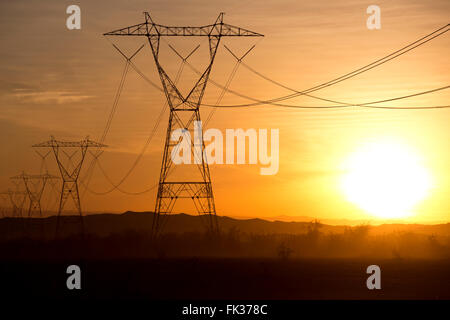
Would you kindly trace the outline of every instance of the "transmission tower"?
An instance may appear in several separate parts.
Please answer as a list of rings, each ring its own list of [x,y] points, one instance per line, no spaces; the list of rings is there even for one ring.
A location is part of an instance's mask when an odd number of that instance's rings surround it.
[[[6,217],[7,209],[8,205],[5,203],[9,202],[8,196],[4,194],[0,193],[0,198],[1,204],[0,211],[1,209],[2,218],[5,217]]]
[[[52,148],[62,179],[62,186],[57,217],[56,234],[58,234],[61,213],[68,198],[72,197],[74,203],[79,215],[82,231],[84,234],[84,226],[79,193],[78,180],[83,163],[88,149],[93,147],[99,149],[107,146],[106,145],[92,141],[87,137],[81,141],[57,141],[52,135],[51,140],[34,145],[31,147],[42,148]],[[80,154],[78,161],[74,162],[73,158],[76,153]],[[65,155],[68,161],[63,161],[63,154]],[[66,150],[69,150],[70,148],[73,152],[69,154]]]
[[[206,87],[219,44],[222,37],[261,37],[261,34],[238,27],[223,23],[223,13],[221,13],[213,24],[197,27],[166,26],[154,23],[149,13],[144,12],[145,22],[105,33],[104,36],[140,36],[147,37],[170,110],[168,126],[166,136],[155,207],[155,214],[152,227],[152,234],[156,235],[161,229],[161,217],[171,213],[177,199],[184,198],[192,199],[199,215],[208,217],[207,225],[208,231],[212,234],[219,233],[210,174],[204,151],[205,147],[202,137],[199,141],[191,140],[191,154],[194,158],[200,174],[197,179],[187,179],[186,175],[177,177],[169,181],[168,176],[174,168],[171,158],[171,154],[177,144],[170,140],[172,131],[179,128],[184,129],[184,132],[193,132],[195,123],[200,121],[200,106]],[[160,63],[159,59],[160,37],[207,37],[209,41],[209,63],[186,97],[182,95],[175,84],[168,75]],[[199,146],[202,154],[194,154]]]
[[[22,212],[24,204],[26,200],[27,192],[25,191],[12,190],[8,190],[0,193],[1,195],[6,196],[8,197],[11,204],[12,212],[12,217],[18,218],[22,217]]]
[[[31,175],[24,173],[10,178],[16,180],[22,180],[25,186],[29,201],[29,206],[27,215],[30,219],[35,211],[39,217],[42,217],[41,200],[47,181],[51,179],[58,179],[58,177],[48,174]]]

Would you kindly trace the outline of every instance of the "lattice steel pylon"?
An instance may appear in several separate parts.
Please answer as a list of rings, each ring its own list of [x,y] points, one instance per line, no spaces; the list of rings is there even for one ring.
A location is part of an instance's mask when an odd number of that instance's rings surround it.
[[[80,218],[82,233],[84,233],[84,225],[78,185],[78,180],[85,157],[88,149],[93,147],[99,149],[107,146],[105,145],[91,140],[87,137],[81,141],[57,141],[52,135],[51,140],[41,143],[33,145],[32,147],[41,148],[52,148],[62,179],[62,186],[56,224],[56,232],[57,236],[60,222],[60,217],[66,202],[69,197],[72,197]],[[75,163],[72,162],[72,157],[78,151],[76,150],[71,156],[65,153],[73,167],[69,169],[69,165],[63,163],[63,160],[60,153],[61,149],[68,149],[66,148],[78,149],[80,152],[80,159]]]
[[[212,188],[210,172],[205,153],[205,144],[201,137],[198,142],[191,138],[191,155],[200,172],[199,179],[193,180],[179,177],[172,181],[168,181],[168,176],[173,168],[173,163],[171,159],[171,153],[178,144],[171,141],[171,134],[174,129],[180,128],[190,132],[194,131],[194,124],[200,122],[200,107],[219,44],[222,37],[260,37],[264,35],[249,30],[223,23],[223,13],[221,13],[213,24],[197,27],[166,26],[154,23],[148,12],[144,12],[145,22],[105,33],[104,36],[142,36],[147,37],[170,110],[169,121],[166,136],[155,207],[155,214],[152,226],[152,235],[157,235],[161,228],[161,217],[171,213],[177,199],[182,198],[191,198],[195,204],[198,214],[208,218],[207,225],[208,231],[216,235],[219,231]],[[184,97],[159,62],[160,37],[208,37],[210,58],[207,67],[188,94]]]
[[[26,200],[27,192],[25,191],[16,190],[12,190],[8,189],[9,190],[0,193],[2,195],[8,196],[9,200],[11,204],[12,212],[12,217],[21,218],[22,216],[22,211]]]
[[[32,175],[22,172],[22,174],[15,176],[11,177],[11,179],[22,180],[25,186],[29,201],[29,206],[27,215],[30,219],[35,211],[39,217],[42,217],[41,201],[42,195],[45,189],[46,184],[49,179],[59,179],[58,177],[48,174],[49,173],[44,174]],[[37,186],[34,182],[40,183]]]
[[[1,203],[0,206],[1,216],[2,218],[6,216],[7,211],[7,207],[8,207],[6,203],[9,202],[8,196],[7,195],[0,192],[0,199]]]

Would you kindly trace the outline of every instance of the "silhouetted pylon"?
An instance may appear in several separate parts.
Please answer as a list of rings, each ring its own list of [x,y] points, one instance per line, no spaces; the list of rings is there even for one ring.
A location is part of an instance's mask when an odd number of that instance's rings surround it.
[[[2,217],[6,217],[7,209],[10,206],[6,204],[9,203],[9,196],[5,194],[0,193],[0,199],[1,203],[0,208],[2,216]]]
[[[190,138],[191,156],[195,159],[194,163],[199,169],[196,178],[188,174],[180,174],[175,178],[168,179],[174,168],[174,164],[171,158],[172,152],[177,149],[177,144],[170,140],[173,130],[181,128],[183,135],[187,136],[187,132],[191,133],[190,137],[193,137],[195,123],[200,123],[200,106],[212,68],[219,44],[222,37],[261,37],[262,35],[258,33],[223,23],[223,13],[221,13],[213,24],[197,27],[166,26],[154,23],[149,13],[145,12],[145,22],[106,33],[105,36],[142,36],[147,37],[170,110],[169,121],[166,136],[155,207],[155,214],[152,227],[152,233],[155,237],[160,231],[162,225],[161,221],[163,216],[171,213],[177,199],[183,198],[192,199],[199,215],[208,217],[207,226],[209,232],[216,235],[219,231],[209,168],[205,153],[205,145],[201,137],[199,142]],[[186,96],[182,95],[172,79],[168,75],[159,60],[160,37],[207,37],[209,41],[209,63],[194,86]]]
[[[51,179],[59,179],[58,177],[51,175],[47,173],[46,174],[30,175],[24,172],[21,174],[10,178],[17,180],[22,180],[25,186],[29,201],[29,206],[27,215],[30,219],[33,215],[33,213],[37,213],[39,217],[42,217],[41,200],[47,181]]]
[[[18,218],[22,217],[22,213],[23,207],[27,197],[27,192],[25,191],[17,190],[13,190],[7,189],[9,190],[0,193],[0,194],[5,195],[8,197],[11,205],[12,211],[12,217],[14,217]]]
[[[91,140],[87,137],[81,141],[57,141],[52,135],[51,140],[41,143],[33,145],[32,147],[41,148],[52,148],[62,179],[62,186],[57,217],[56,230],[56,235],[58,235],[61,214],[68,198],[72,198],[79,215],[81,226],[81,232],[84,233],[84,225],[78,185],[78,180],[83,163],[88,149],[93,147],[99,149],[107,146],[105,145]],[[78,151],[80,155],[80,159],[75,163],[73,161],[73,157]],[[61,152],[67,157],[69,163],[64,163]],[[64,150],[70,149],[75,150],[70,154]]]

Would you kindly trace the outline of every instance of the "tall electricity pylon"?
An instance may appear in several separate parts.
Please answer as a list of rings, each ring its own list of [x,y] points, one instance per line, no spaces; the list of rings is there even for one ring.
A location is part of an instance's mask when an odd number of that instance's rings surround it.
[[[171,155],[176,149],[178,144],[171,141],[171,133],[180,127],[185,135],[194,131],[194,124],[200,122],[200,107],[219,44],[222,37],[261,37],[261,34],[238,27],[223,23],[223,13],[221,13],[213,24],[197,27],[166,26],[154,23],[149,14],[144,12],[145,22],[105,33],[104,36],[140,36],[147,37],[170,110],[169,121],[166,136],[155,207],[155,214],[152,227],[152,234],[157,235],[161,228],[161,217],[171,213],[177,199],[182,198],[192,199],[199,215],[208,217],[207,226],[209,233],[214,234],[219,233],[209,168],[204,151],[205,147],[201,134],[200,140],[190,139],[191,155],[200,173],[197,179],[181,175],[169,181],[168,177],[174,168]],[[159,59],[160,37],[208,37],[209,43],[209,62],[205,70],[187,95],[183,96],[160,63]]]
[[[33,145],[32,147],[43,148],[52,148],[62,179],[62,186],[58,211],[56,229],[56,235],[58,235],[59,226],[61,213],[68,198],[72,197],[73,200],[79,215],[82,231],[84,234],[84,225],[78,185],[78,180],[83,163],[88,149],[93,147],[99,149],[107,146],[106,145],[92,141],[87,137],[81,141],[57,141],[52,135],[51,140],[41,143]],[[73,162],[72,158],[79,150],[80,157],[76,163]],[[64,163],[61,152],[65,154],[70,163]],[[69,155],[65,150],[70,149],[75,150]]]
[[[46,184],[49,179],[58,179],[58,177],[49,174],[29,175],[24,172],[21,174],[10,178],[16,180],[23,180],[29,200],[28,216],[30,219],[35,211],[39,217],[42,217],[41,201],[42,195],[45,189]]]

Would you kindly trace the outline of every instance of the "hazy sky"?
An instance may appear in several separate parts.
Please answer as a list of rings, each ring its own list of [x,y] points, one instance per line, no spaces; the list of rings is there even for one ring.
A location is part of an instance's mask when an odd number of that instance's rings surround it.
[[[369,63],[449,23],[450,1],[322,1],[241,1],[105,1],[17,0],[0,2],[0,33],[2,43],[0,73],[0,186],[4,189],[11,187],[9,177],[22,172],[37,173],[41,162],[29,146],[48,139],[51,134],[62,140],[79,140],[88,135],[97,141],[104,128],[125,62],[101,34],[115,29],[143,22],[142,11],[149,11],[155,22],[168,25],[204,25],[214,22],[219,12],[225,12],[225,22],[265,34],[263,39],[225,39],[224,43],[240,56],[256,43],[255,49],[243,60],[258,71],[291,87],[301,90],[332,79]],[[450,217],[449,121],[450,110],[415,111],[354,109],[348,110],[297,110],[265,106],[257,108],[217,110],[209,126],[216,128],[278,128],[280,132],[280,169],[276,176],[260,176],[259,165],[211,165],[211,171],[217,211],[220,215],[269,217],[281,215],[316,216],[320,218],[367,219],[367,213],[345,199],[339,187],[340,166],[350,154],[369,141],[386,140],[398,141],[414,149],[433,176],[433,188],[429,196],[416,207],[415,221],[448,221]],[[315,93],[319,97],[356,103],[395,97],[445,86],[449,83],[450,65],[449,58],[450,41],[448,33],[423,46],[366,73]],[[131,165],[142,147],[165,101],[162,93],[149,86],[132,70],[128,74],[122,96],[106,142],[110,146],[101,158],[101,163],[114,181],[119,181]],[[139,192],[155,184],[158,180],[168,114],[165,114],[156,136],[136,170],[122,186],[126,191]],[[138,197],[115,192],[103,197],[84,192],[83,207],[85,211],[153,210],[156,194],[154,190]],[[258,77],[241,66],[230,86],[234,90],[259,99],[266,99],[291,93]],[[225,83],[236,62],[221,45],[211,76],[216,82]],[[185,40],[169,40],[185,55],[199,43],[201,49],[190,61],[200,69],[208,46],[202,37]],[[446,105],[450,97],[447,91],[396,102],[391,106]],[[147,46],[133,61],[150,79],[159,82],[150,51]],[[81,30],[68,30],[65,25],[67,5],[76,4],[81,8]],[[381,30],[368,30],[366,9],[371,3],[381,7]],[[163,42],[161,58],[171,76],[175,75],[180,62]],[[110,38],[126,52],[130,53],[145,42],[144,38]],[[111,188],[100,171],[96,169],[90,188],[100,192]],[[209,83],[204,102],[214,104],[221,91]],[[304,105],[328,105],[303,96],[286,102]],[[195,77],[186,66],[180,85],[186,90]],[[221,104],[247,103],[245,99],[226,93]],[[49,157],[48,162],[53,173],[57,174],[53,158]]]

